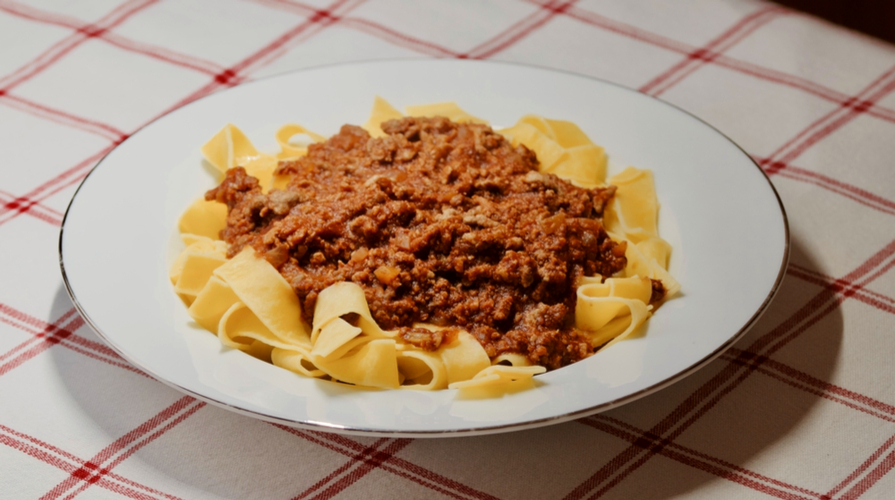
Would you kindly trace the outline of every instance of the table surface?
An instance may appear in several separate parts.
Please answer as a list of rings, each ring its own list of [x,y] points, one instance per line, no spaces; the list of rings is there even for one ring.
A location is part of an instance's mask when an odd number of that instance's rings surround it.
[[[895,497],[895,228],[895,49],[884,43],[769,3],[738,0],[661,1],[657,0],[441,2],[334,0],[179,0],[0,1],[0,424],[0,498],[365,498],[554,499],[726,498],[846,499]],[[63,213],[79,183],[101,157],[148,121],[199,97],[258,78],[303,68],[349,61],[424,57],[458,57],[518,62],[599,77],[666,100],[706,120],[741,145],[770,176],[788,212],[791,234],[791,261],[779,293],[757,325],[729,351],[697,373],[660,392],[614,410],[560,425],[492,436],[428,440],[349,437],[277,426],[213,407],[160,384],[117,356],[83,322],[63,289],[56,245]]]

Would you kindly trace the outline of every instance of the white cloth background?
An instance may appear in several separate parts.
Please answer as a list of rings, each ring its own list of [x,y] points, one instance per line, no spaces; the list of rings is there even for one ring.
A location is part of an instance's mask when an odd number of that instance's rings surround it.
[[[895,222],[895,48],[769,3],[740,0],[640,0],[445,2],[333,0],[176,0],[0,1],[0,498],[103,498],[364,498],[556,499],[725,498],[846,499],[895,498]],[[104,154],[146,122],[191,100],[251,79],[319,65],[372,58],[466,57],[520,62],[596,76],[653,94],[697,115],[737,141],[767,172],[784,200],[791,224],[792,261],[779,294],[757,326],[730,351],[698,373],[661,392],[612,411],[565,424],[511,434],[444,440],[355,438],[283,428],[212,407],[159,384],[119,358],[84,325],[63,289],[56,246],[62,215],[80,180]]]

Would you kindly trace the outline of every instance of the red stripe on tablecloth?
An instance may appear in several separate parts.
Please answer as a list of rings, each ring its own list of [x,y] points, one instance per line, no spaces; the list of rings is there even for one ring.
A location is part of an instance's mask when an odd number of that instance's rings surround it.
[[[497,500],[493,496],[441,475],[431,470],[395,456],[392,456],[379,465],[382,470],[411,481],[448,496],[460,499],[466,499]]]
[[[64,471],[69,473],[77,469],[73,465],[60,459],[52,454],[11,437],[0,431],[0,443],[1,443],[35,458]]]
[[[309,31],[314,35],[324,28],[336,23],[341,17],[335,14],[340,9],[349,11],[361,4],[365,0],[336,0],[328,8],[319,10],[297,26],[279,37],[269,44],[229,69],[236,75],[249,72],[265,65],[281,55],[283,49],[293,40]],[[227,84],[228,80],[221,83]]]
[[[881,403],[863,396],[857,395],[843,389],[833,387],[833,391],[837,394],[849,396],[852,399],[866,403],[879,409],[884,409],[892,413],[893,409],[883,403]],[[772,367],[778,368],[783,367],[783,372],[801,381],[805,381],[808,376],[794,370],[779,363],[768,360]],[[28,320],[29,324],[39,326],[41,321],[34,318],[23,318],[23,320]],[[826,387],[828,390],[831,386],[821,381],[814,380],[813,385],[821,387]],[[68,315],[72,314],[75,310],[70,310]],[[702,457],[710,459],[712,457]],[[797,375],[793,376],[794,372]]]
[[[0,303],[0,313],[8,316],[20,322],[25,325],[31,326],[40,329],[44,329],[52,327],[51,323],[45,321],[22,312],[7,305]],[[68,319],[76,313],[76,309],[72,308],[62,315],[56,322],[60,322]]]
[[[50,325],[34,338],[39,340],[36,343],[32,338],[12,349],[17,352],[16,356],[0,365],[0,376],[2,376],[23,363],[52,347],[57,344],[70,335],[76,330],[84,325],[84,320],[79,316],[75,316],[72,320],[67,323],[60,322]],[[25,343],[30,344],[30,346],[24,346]],[[5,307],[1,303],[0,307]]]
[[[754,372],[761,363],[751,363],[744,365],[731,363],[695,391],[649,431],[649,435],[658,436],[669,442],[675,439]],[[849,289],[838,295],[832,286],[826,288],[782,323],[752,343],[746,350],[750,354],[744,361],[749,361],[754,352],[768,357],[822,319],[853,293]],[[641,466],[663,446],[649,448],[644,455],[640,447],[632,446],[623,451],[568,494],[565,498],[569,500],[581,498],[596,490],[590,498],[599,498]],[[859,286],[864,286],[894,265],[895,241],[892,241],[866,261],[842,278],[844,282]],[[617,474],[622,467],[636,459],[634,463]]]
[[[87,339],[74,333],[77,328],[72,328],[74,321],[62,329],[70,331],[53,342],[47,338],[46,331],[58,329],[60,324],[76,313],[74,307],[57,320],[54,324],[50,324],[14,309],[0,302],[0,322],[6,323],[32,334],[34,338],[27,340],[0,356],[0,363],[31,346],[36,344],[45,345],[44,351],[55,343],[57,343],[73,351],[108,364],[131,371],[139,375],[150,378],[147,374],[128,363],[110,348],[104,344]],[[41,351],[32,353],[28,358],[16,362],[17,366],[40,353]],[[0,364],[0,375],[2,375],[6,365]],[[40,345],[32,348],[37,350]]]
[[[833,183],[820,183],[814,180],[805,179],[797,178],[797,180],[805,180],[822,186],[840,194],[842,194],[859,202],[866,204],[875,208],[880,209],[880,207],[875,205],[869,204],[864,200],[860,198],[856,198],[853,193],[857,188],[849,189],[845,191],[836,188],[837,184]],[[28,213],[30,206],[27,195],[21,199],[13,201],[10,205],[14,207],[21,205],[23,209],[23,213]],[[312,10],[312,8],[292,3],[287,4],[292,5],[297,7],[301,10],[308,12]],[[771,163],[772,167],[770,170],[772,172],[779,171],[780,167],[779,164]],[[205,89],[199,92],[203,94],[215,89]],[[714,55],[711,57],[703,58],[706,60],[711,60],[716,59]],[[187,100],[192,100],[196,98],[196,96],[192,96],[187,98]],[[839,183],[838,186],[839,188],[843,188],[843,183]],[[123,134],[122,132],[116,130],[115,133],[119,134]],[[234,73],[224,72],[224,74],[231,75]],[[6,220],[0,219],[0,225]],[[55,223],[53,221],[47,220],[47,222]],[[895,117],[888,117],[894,120],[895,120]],[[770,160],[765,160],[766,163],[770,162]],[[588,12],[592,16],[596,16],[593,14]],[[218,88],[215,83],[214,88]],[[103,124],[98,124],[101,126],[106,126]],[[0,209],[0,213],[4,212]],[[882,210],[887,211],[887,208]],[[278,3],[284,3],[283,1]],[[679,49],[679,47],[673,47]],[[691,54],[694,51],[690,51]],[[891,205],[891,202],[887,203]],[[641,36],[640,38],[645,38]],[[891,114],[895,115],[895,113]]]
[[[42,206],[35,205],[24,211],[25,213],[54,226],[57,227],[61,226],[63,220],[60,218],[48,215],[37,210],[38,208],[42,208]],[[1,199],[0,203],[2,203]]]
[[[832,285],[838,286],[843,290],[850,288],[854,289],[851,297],[884,312],[895,314],[895,299],[864,288],[854,288],[844,284],[833,284],[838,281],[829,277],[803,268],[797,269],[792,267],[787,270],[787,274],[819,286],[824,287]]]
[[[359,480],[386,460],[405,447],[412,441],[408,439],[396,439],[394,440],[383,440],[379,443],[375,444],[368,450],[353,457],[351,461],[340,467],[337,475],[341,477],[334,483],[330,484],[327,488],[310,499],[313,500],[328,500]],[[313,491],[308,491],[293,498],[295,500],[306,498]],[[382,443],[388,443],[382,450],[377,450]]]
[[[436,57],[458,57],[460,53],[431,42],[407,35],[375,22],[360,18],[333,16],[338,17],[340,25],[370,34],[384,40]],[[302,15],[307,15],[316,11],[314,7],[290,0],[249,0],[259,4]]]
[[[96,32],[95,37],[122,49],[143,55],[186,68],[213,75],[220,71],[224,68],[213,62],[146,43],[135,41],[109,31]],[[75,18],[49,11],[42,10],[15,2],[0,2],[0,10],[24,19],[71,29],[82,33],[91,31],[91,25]]]
[[[49,215],[40,210],[44,207],[37,201],[25,200],[21,197],[17,197],[3,194],[0,198],[0,209],[4,209],[0,213],[1,216],[4,212],[11,213],[15,213],[16,215],[27,214],[55,226],[61,226],[62,222],[61,217]],[[0,224],[6,222],[4,218],[0,218]],[[6,217],[11,220],[14,216]],[[8,212],[13,210],[17,212]]]
[[[307,22],[274,41],[233,68],[225,70],[215,76],[215,80],[209,85],[194,93],[159,115],[159,116],[211,92],[223,85],[232,86],[242,81],[239,72],[261,63],[268,63],[277,55],[276,50],[282,48],[287,42],[315,24],[320,24],[324,27],[339,19],[325,10],[320,10]],[[28,193],[0,207],[0,225],[5,223],[23,213],[27,213],[34,204],[80,180],[86,174],[83,170],[105,155],[115,146],[127,137],[122,137],[116,143],[59,175]],[[343,6],[348,1],[340,0],[335,2],[330,10],[337,9]],[[62,182],[66,183],[38,198],[37,195]],[[118,24],[125,18],[119,18]]]
[[[836,282],[829,285],[804,306],[782,323],[752,343],[746,350],[753,353],[769,355],[778,350],[800,333],[799,329],[804,329],[806,322],[814,323],[823,317],[816,312],[822,308],[831,305],[836,306],[844,300],[853,296],[859,288],[863,287],[892,268],[895,263],[895,241],[892,241],[857,268]],[[845,283],[849,285],[843,289],[840,284]]]
[[[720,66],[767,81],[788,86],[800,90],[841,105],[851,99],[848,95],[800,77],[732,58],[716,52],[708,51],[702,61]],[[694,46],[647,31],[632,25],[617,21],[583,9],[577,6],[571,5],[564,9],[562,14],[579,21],[602,29],[671,51],[685,55],[701,50]],[[428,54],[438,56],[459,57],[459,53],[438,45],[396,33],[384,26],[365,20],[345,17],[341,22],[344,26],[360,28],[362,24],[371,28],[369,33],[396,44],[388,35],[400,37],[404,43],[396,42],[406,47]],[[258,3],[279,7],[301,13],[307,13],[314,8],[289,0],[252,0]],[[865,113],[890,122],[895,123],[895,111],[874,104]],[[551,4],[556,0],[526,0],[543,8]]]
[[[125,452],[121,454],[113,461],[98,471],[102,477],[99,481],[103,480],[110,470],[117,466],[139,450],[164,434],[179,424],[206,405],[204,402],[193,400],[196,404],[182,413],[166,425],[129,448]],[[66,499],[74,498],[78,494],[86,489],[97,481],[91,477],[85,479],[81,486],[74,492],[66,496]]]
[[[788,86],[814,95],[834,103],[841,104],[849,99],[848,95],[806,79],[744,61],[738,60],[716,52],[710,52],[701,60],[767,81]],[[590,25],[671,51],[685,55],[695,52],[698,48],[586,10],[576,6],[569,6],[562,13],[571,18]],[[459,57],[460,53],[439,45],[402,34],[382,25],[360,18],[342,17],[340,25],[360,30],[384,40],[419,52],[437,57]],[[257,3],[302,14],[314,11],[314,7],[289,0],[250,0]],[[866,112],[878,118],[895,123],[895,111],[875,105]],[[556,0],[526,0],[529,2],[544,7]]]
[[[337,0],[329,8],[321,10],[315,10],[313,15],[289,31],[235,65],[217,74],[212,81],[179,101],[158,115],[161,116],[195,100],[210,94],[223,87],[232,87],[244,81],[246,77],[240,74],[270,63],[282,54],[282,49],[290,42],[309,31],[309,36],[334,23],[341,17],[334,12],[347,4],[349,0]],[[351,10],[365,0],[354,0],[345,10]]]
[[[398,457],[392,456],[377,465],[380,469],[416,483],[445,495],[462,500],[468,499],[491,500],[498,500],[492,496],[412,463]],[[319,432],[308,432],[277,424],[271,424],[276,427],[330,450],[347,456],[351,456],[367,447],[346,436]]]
[[[148,375],[126,362],[111,349],[103,344],[83,338],[74,333],[84,323],[80,316],[64,325],[77,312],[73,307],[52,324],[46,322],[15,309],[7,305],[0,303],[0,321],[32,334],[34,337],[9,350],[0,357],[0,375],[1,375],[29,360],[56,344],[60,345],[81,354],[117,367],[128,370],[148,378]]]
[[[393,457],[384,464],[380,465],[381,469],[404,479],[411,481],[447,496],[459,499],[479,499],[496,500],[498,498],[438,474],[433,471],[403,459]]]
[[[538,5],[542,8],[527,16],[512,25],[506,30],[470,50],[464,54],[459,54],[458,58],[485,59],[508,48],[541,27],[557,15],[563,12],[578,0],[570,0],[565,2],[551,1]]]
[[[95,23],[87,25],[62,40],[24,66],[10,74],[0,79],[0,91],[8,91],[30,79],[46,69],[87,40],[98,36],[102,33],[119,25],[133,15],[159,0],[132,0],[119,6]]]
[[[579,422],[633,443],[645,449],[657,443],[663,444],[657,452],[667,457],[696,468],[739,483],[769,494],[783,498],[794,498],[788,493],[753,482],[744,481],[738,474],[768,483],[774,486],[819,498],[830,498],[836,491],[824,495],[761,475],[749,470],[674,443],[626,423],[604,415],[597,415],[587,419],[583,419]],[[895,421],[889,417],[869,412],[865,408],[849,403],[846,398],[890,415],[895,415],[895,407],[868,397],[822,381],[779,362],[764,358],[764,367],[757,368],[759,372],[773,376],[772,369],[789,378],[804,383],[796,387],[890,421]],[[723,358],[729,359],[741,351],[733,347]],[[685,456],[690,455],[704,461],[710,462],[716,465],[701,463]],[[817,387],[818,391],[807,390],[804,385]],[[774,376],[783,381],[789,383],[784,377]],[[626,430],[613,429],[609,424]],[[834,398],[830,395],[844,396],[842,398]],[[871,459],[865,469],[873,464]],[[684,455],[673,453],[675,449]]]
[[[37,439],[4,426],[0,424],[0,442],[12,448],[68,473],[72,473],[82,467],[87,462],[72,454]],[[96,484],[106,489],[134,499],[148,499],[157,500],[160,496],[171,500],[180,500],[180,498],[141,484],[120,475],[109,472],[104,479],[97,482]]]
[[[87,119],[25,99],[6,92],[0,94],[0,103],[27,113],[58,123],[82,130],[102,137],[114,142],[123,140],[128,134],[110,125],[93,120]]]
[[[810,94],[836,104],[846,105],[851,97],[846,94],[805,79],[799,77],[731,58],[727,56],[721,55],[710,61],[717,65],[770,82],[787,86]],[[895,124],[895,110],[873,103],[864,113]]]
[[[45,340],[20,354],[11,361],[0,365],[0,375],[25,362],[56,343],[60,343],[60,338],[62,344],[71,349],[93,358],[134,372],[147,377],[147,375],[126,363],[102,357],[74,345],[65,345],[69,340],[73,344],[84,345],[102,354],[120,359],[112,350],[105,346],[72,334],[83,321],[78,315],[67,325],[59,326],[77,313],[74,308],[62,315],[55,323],[51,324],[0,303],[0,320],[34,334],[35,338],[9,351],[0,357],[0,361],[18,353],[36,341]],[[134,491],[112,482],[99,480],[93,481],[105,488],[133,498],[147,498],[142,493]],[[155,491],[119,476],[115,476],[110,478],[148,491]],[[142,444],[120,458],[113,466],[142,446]],[[5,442],[9,445],[21,451],[28,452],[10,443]],[[49,337],[45,336],[50,331],[54,333]],[[75,469],[63,469],[73,473]],[[59,463],[47,462],[58,466]],[[170,498],[176,498],[169,495],[163,495]]]
[[[654,78],[637,90],[654,96],[658,96],[694,72],[701,66],[713,60],[720,52],[724,52],[744,39],[765,24],[788,11],[776,6],[768,6],[753,13],[743,18],[703,47],[689,53],[686,58]]]
[[[30,192],[0,206],[0,225],[1,225],[30,210],[32,206],[85,177],[93,165],[112,150],[118,144],[112,144],[61,173],[35,188]]]
[[[313,500],[326,500],[333,497],[343,490],[363,477],[371,471],[377,468],[386,460],[393,456],[411,443],[412,439],[394,439],[385,447],[381,450],[374,449],[372,453],[367,456],[363,457],[363,462],[361,466],[354,469],[337,483],[331,486],[325,491],[313,498]]]
[[[318,432],[306,432],[278,425],[276,426],[280,428],[314,443],[333,451],[349,456],[366,449],[366,446],[347,436]],[[396,459],[393,455],[388,461],[379,461],[378,466],[384,470],[390,470],[385,462],[391,462]],[[465,487],[463,484],[456,483],[460,488],[454,488],[460,491],[476,491]],[[440,490],[451,496],[458,498],[468,498],[465,496],[459,496],[455,493],[450,491]],[[415,478],[411,477],[410,479],[419,484],[432,488],[432,485],[427,484]],[[474,499],[479,497],[473,495]]]
[[[62,342],[62,345],[70,350],[113,366],[127,370],[151,380],[157,380],[125,361],[120,361],[103,357],[90,350],[85,349],[66,343],[77,335],[72,335]]]
[[[347,0],[338,0],[327,10],[319,10],[308,20],[263,48],[232,68],[225,70],[217,75],[214,81],[185,98],[159,115],[164,114],[198,98],[208,94],[222,86],[232,86],[244,80],[239,73],[261,63],[269,63],[276,54],[277,50],[316,24],[321,28],[330,25],[338,20],[339,16],[331,13],[345,5]],[[80,179],[71,180],[62,187],[36,200],[33,198],[39,193],[45,190],[50,186],[70,177],[73,171],[79,171],[86,166],[107,153],[112,147],[92,157],[70,170],[40,186],[31,192],[5,204],[0,210],[0,225],[25,212],[35,203]],[[351,9],[359,3],[355,2]]]
[[[718,387],[722,386],[738,372],[730,365],[719,374],[697,391],[683,404],[678,407],[683,411],[675,411],[668,417],[674,417],[672,425],[686,416],[689,411],[698,406]],[[758,365],[752,363],[746,371],[710,399],[691,417],[687,420],[672,433],[667,436],[668,441],[677,438],[681,433],[698,420],[725,396],[731,392],[755,370]],[[591,498],[597,498],[601,496],[632,473],[649,459],[656,450],[650,450],[652,453],[646,455],[633,464],[607,484]],[[835,309],[844,298],[837,298],[831,306],[819,310],[820,312],[801,325],[798,329],[790,333],[786,341],[790,340],[824,317],[830,312]],[[622,464],[636,457],[638,453],[628,453],[617,457]],[[612,471],[601,471],[605,476],[603,480],[610,478]],[[782,347],[786,342],[779,342],[772,352]],[[809,304],[809,306],[817,306],[817,304]]]
[[[13,348],[0,356],[0,362],[11,357],[20,351],[33,344],[46,336],[46,332],[56,328],[70,318],[76,313],[76,309],[72,308],[61,316],[52,324],[26,314],[0,302],[0,321],[28,332],[36,336]]]
[[[271,63],[283,55],[297,44],[305,41],[328,27],[338,23],[345,15],[363,4],[367,0],[336,0],[328,8],[318,10],[303,23],[243,61],[230,69],[238,75],[249,74]]]
[[[812,184],[848,198],[856,202],[886,214],[895,215],[895,202],[843,181],[782,162],[772,160],[768,158],[752,157],[765,170],[790,179]]]
[[[689,397],[650,431],[656,435],[663,435],[675,426],[685,417],[696,409],[696,415],[686,421],[673,432],[669,439],[674,438],[711,408],[722,397],[733,389],[753,371],[757,365],[750,365],[740,370],[729,365],[723,371],[714,377]],[[788,320],[756,341],[748,350],[758,352],[775,341],[777,345],[769,348],[768,355],[780,348],[814,323],[838,306],[838,300],[829,301],[836,296],[828,287],[814,298],[809,304],[798,311]],[[638,456],[641,452],[630,447],[572,491],[566,498],[580,498],[610,479],[618,468]],[[892,242],[853,272],[842,279],[846,282],[851,283],[866,275],[889,259],[895,251],[895,242]],[[613,487],[644,463],[655,452],[654,451],[639,460],[598,491],[593,497],[598,497]],[[704,399],[741,371],[746,373],[737,378],[734,382],[703,406]],[[869,87],[871,89],[883,79],[880,78]]]
[[[104,148],[55,176],[17,199],[24,203],[37,203],[44,198],[36,199],[34,198],[61,183],[70,182],[73,178],[77,180],[81,179],[95,164],[120,143],[114,143]],[[0,215],[11,208],[8,207],[0,207]],[[13,207],[14,210],[20,207]]]
[[[435,57],[460,57],[461,53],[428,41],[422,40],[399,32],[382,25],[364,19],[356,18],[343,18],[341,25],[372,35],[396,45],[402,46]]]
[[[105,344],[101,342],[93,341],[76,334],[67,338],[63,344],[73,344],[72,347],[76,346],[81,347],[102,356],[106,356],[114,360],[123,360],[123,358]]]
[[[71,498],[102,479],[116,466],[144,446],[148,444],[205,406],[204,402],[198,401],[188,396],[184,396],[180,399],[125,435],[116,440],[78,468],[41,498],[41,500],[56,499],[78,485],[81,486],[66,497]]]
[[[103,157],[101,156],[92,164],[88,164],[88,168],[81,171],[72,176],[68,176],[63,179],[55,179],[60,183],[48,191],[43,192],[36,198],[28,200],[26,206],[20,207],[26,210],[32,205],[38,203],[71,186],[80,183],[88,174],[97,161]],[[105,149],[110,152],[118,144],[114,144]],[[0,220],[1,225],[4,221],[5,220]],[[4,212],[0,211],[0,215]],[[21,199],[24,197],[18,197]]]
[[[728,58],[719,58],[717,53],[711,52],[709,56],[699,58],[707,62],[713,62],[746,72],[761,78],[786,84],[805,90],[837,103],[844,108],[850,109],[858,113],[865,112],[891,122],[895,122],[895,111],[878,107],[875,103],[891,90],[884,87],[879,95],[872,101],[850,97],[804,80],[796,79],[787,75],[744,63]],[[787,177],[812,183],[843,195],[868,206],[889,213],[895,206],[892,202],[840,181],[799,169],[800,176],[795,175]],[[600,27],[677,51],[682,50],[679,43],[591,13],[575,8],[567,11],[568,15]],[[797,155],[825,136],[852,119],[857,115],[847,115],[843,121],[832,123],[809,141],[802,143],[799,149],[792,151]],[[786,166],[784,162],[774,162],[765,159],[765,164],[771,165],[770,172],[777,173]],[[883,78],[885,73],[876,83]]]
[[[54,226],[60,226],[62,221],[62,214],[48,206],[39,203],[35,203],[28,208],[25,213]],[[0,190],[0,206],[8,204],[16,205],[18,197],[11,193]]]
[[[0,303],[0,320],[15,327],[32,334],[36,337],[28,341],[0,356],[0,361],[10,357],[20,350],[22,346],[26,346],[41,340],[46,337],[45,332],[54,328],[76,314],[76,309],[72,308],[65,313],[52,324],[22,312],[7,305]],[[84,338],[73,332],[59,344],[71,348],[77,346],[89,350],[97,355],[112,358],[110,361],[123,360],[119,355],[105,344]]]
[[[771,478],[723,460],[718,459],[692,449],[668,441],[656,436],[644,434],[643,430],[621,421],[604,415],[599,415],[592,418],[583,419],[578,422],[628,442],[643,449],[651,449],[658,444],[657,453],[688,466],[731,481],[772,496],[788,499],[822,499],[823,494]]]
[[[868,474],[859,481],[848,491],[839,499],[854,499],[859,497],[889,471],[890,471],[895,463],[895,449],[886,456],[886,451],[892,449],[895,444],[895,436],[890,438],[881,446],[851,474],[829,492],[828,495],[831,498],[866,473]],[[868,471],[876,462],[879,462],[877,466],[868,473]]]
[[[59,343],[79,328],[84,325],[83,319],[78,316],[68,324],[59,326],[53,325],[52,334],[48,335],[44,334],[41,342],[37,342],[29,341],[32,345],[10,360],[0,365],[0,377],[5,374],[53,346]]]
[[[0,443],[53,466],[70,473],[78,468],[61,460],[44,451],[17,440],[0,432]],[[100,484],[102,482],[98,480],[97,484],[115,492],[136,500],[155,500],[159,497],[146,495],[146,494],[129,488],[123,487],[116,483],[108,480],[106,485]],[[169,498],[173,498],[167,495],[164,495]]]
[[[214,75],[219,73],[224,67],[216,63],[183,53],[178,52],[151,44],[135,41],[112,32],[104,32],[99,37],[110,44],[124,50],[139,54],[167,63],[187,69],[193,70],[208,75]]]
[[[706,54],[704,61],[716,65],[770,82],[787,86],[809,93],[826,100],[838,104],[846,102],[850,97],[846,94],[800,77],[732,58],[728,56],[712,52]],[[697,51],[697,47],[612,19],[573,5],[563,13],[573,19],[610,32],[677,53],[685,55]],[[895,110],[874,105],[867,111],[869,115],[895,123]],[[542,4],[547,0],[526,0],[531,3]]]
[[[0,423],[0,432],[4,432],[22,442],[27,441],[29,442],[24,444],[34,445],[42,451],[48,453],[53,460],[59,460],[59,456],[71,462],[75,462],[79,464],[85,463],[83,460],[72,454],[43,441],[28,435],[17,431]],[[69,464],[64,461],[59,462],[46,462],[64,470]]]
[[[863,205],[888,215],[895,215],[895,210],[887,206],[889,204],[877,204],[858,194],[854,191],[861,189],[850,185],[846,188],[827,182],[825,179],[817,177],[826,177],[819,174],[816,176],[801,175],[792,171],[797,167],[788,166],[780,162],[774,162],[771,167],[777,169],[772,172],[778,176],[814,185],[835,193]]]
[[[321,28],[329,25],[339,19],[329,12],[341,8],[348,0],[337,0],[330,9],[317,11],[310,19],[247,58],[233,68],[227,70],[217,75],[214,81],[208,86],[193,94],[162,114],[167,112],[210,92],[222,85],[234,85],[240,81],[239,72],[264,62],[269,63],[277,50],[282,48],[285,44],[316,24],[320,24]],[[89,166],[104,155],[125,138],[123,137],[117,143],[72,168],[47,182],[25,195],[5,204],[0,209],[0,225],[14,218],[22,213],[28,212],[33,205],[41,200],[78,181],[85,173],[80,171]],[[35,199],[36,195],[61,182],[67,182],[53,191],[46,193],[40,198]],[[77,177],[71,177],[77,173],[84,174]],[[355,2],[351,8],[360,3]],[[118,22],[124,21],[121,17]]]
[[[51,216],[56,216],[60,218],[65,214],[49,206],[38,203],[32,208],[43,211],[46,215]],[[0,189],[0,197],[12,200],[17,198],[17,196],[7,191]]]
[[[852,297],[858,300],[874,307],[884,312],[895,314],[895,298],[889,297],[874,291],[863,288],[856,288],[845,283],[840,283],[836,279],[806,268],[791,263],[786,273],[790,275],[822,287],[832,286],[841,288],[839,290],[852,289],[853,293]]]
[[[722,356],[727,358],[748,357],[761,360],[760,366],[768,371],[772,370],[786,377],[799,382],[804,385],[814,387],[825,393],[846,399],[889,416],[895,417],[895,406],[844,388],[817,378],[783,363],[769,358],[767,356],[750,353],[734,347]]]
[[[589,25],[665,49],[685,55],[698,49],[695,46],[656,34],[638,27],[586,10],[578,6],[568,6],[562,14]],[[551,0],[525,0],[530,3],[544,7],[548,4],[552,3]]]
[[[378,448],[390,440],[383,438],[378,440],[360,452],[349,457],[351,460],[347,462],[296,496],[291,500],[302,500],[325,486],[329,484],[347,471],[359,465],[368,454],[372,453]]]
[[[25,211],[25,213],[54,226],[57,227],[61,226],[62,222],[61,218],[59,218],[47,215],[36,210],[37,206]]]
[[[731,348],[728,352],[722,355],[721,359],[746,366],[751,363],[756,363],[756,371],[798,389],[846,406],[861,412],[889,422],[895,423],[895,407],[880,401],[821,380],[765,356],[747,352],[736,348]]]
[[[865,112],[877,102],[895,89],[895,67],[892,67],[857,94],[826,115],[812,123],[804,130],[788,141],[770,155],[766,160],[765,170],[770,176],[785,168],[796,158],[813,145]]]

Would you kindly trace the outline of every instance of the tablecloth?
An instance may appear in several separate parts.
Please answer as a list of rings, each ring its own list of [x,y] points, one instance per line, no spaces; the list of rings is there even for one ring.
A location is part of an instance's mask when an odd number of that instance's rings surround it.
[[[0,498],[278,499],[375,498],[539,499],[744,498],[826,499],[895,498],[895,204],[895,49],[887,44],[770,3],[747,0],[581,0],[523,0],[439,2],[360,0],[33,0],[0,2],[0,395]],[[58,240],[63,213],[77,186],[100,158],[147,122],[194,99],[261,77],[320,65],[362,60],[424,57],[490,59],[554,68],[606,79],[673,103],[707,121],[741,145],[769,175],[787,210],[791,232],[791,260],[779,293],[757,325],[729,351],[695,374],[659,392],[616,409],[568,423],[512,433],[448,439],[351,437],[274,425],[217,408],[166,387],[123,360],[87,327],[65,292],[59,269]]]

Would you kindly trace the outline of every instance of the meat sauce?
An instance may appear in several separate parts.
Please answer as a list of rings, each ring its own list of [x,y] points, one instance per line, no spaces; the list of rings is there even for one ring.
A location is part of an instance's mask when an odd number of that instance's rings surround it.
[[[592,189],[579,188],[551,174],[539,173],[537,156],[522,145],[516,147],[486,125],[454,123],[444,118],[406,118],[382,124],[386,137],[372,138],[363,129],[348,124],[326,142],[310,145],[307,156],[280,164],[276,174],[292,176],[287,188],[263,193],[257,180],[240,168],[229,169],[221,185],[207,193],[205,198],[228,204],[228,223],[221,235],[228,244],[231,257],[248,244],[275,266],[294,289],[309,323],[319,292],[338,281],[352,281],[362,287],[374,319],[385,329],[398,329],[404,340],[432,351],[459,329],[471,332],[492,358],[503,353],[520,353],[534,363],[554,370],[594,353],[588,337],[573,326],[577,284],[584,275],[612,275],[625,267],[625,244],[612,242],[601,225],[602,212],[616,189],[612,186]],[[414,325],[419,322],[452,327],[438,333]],[[653,300],[660,300],[665,290],[654,280]]]

